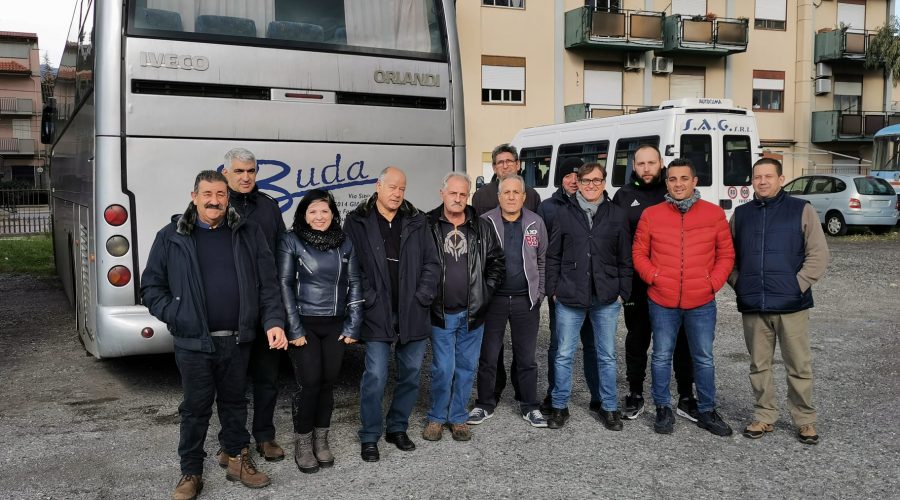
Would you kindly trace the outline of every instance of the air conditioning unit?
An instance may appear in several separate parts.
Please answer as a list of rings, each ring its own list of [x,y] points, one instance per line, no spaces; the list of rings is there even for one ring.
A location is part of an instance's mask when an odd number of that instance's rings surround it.
[[[816,63],[815,74],[815,78],[832,77],[832,70],[829,64],[819,62],[821,63]]]
[[[831,79],[827,78],[820,78],[815,80],[815,95],[821,95],[829,93],[832,91],[832,83]]]
[[[644,68],[645,64],[644,60],[643,53],[639,52],[626,52],[624,59],[624,70],[639,70]]]
[[[673,69],[673,59],[666,57],[654,57],[652,60],[652,65],[651,69],[654,74],[667,74],[672,73]]]

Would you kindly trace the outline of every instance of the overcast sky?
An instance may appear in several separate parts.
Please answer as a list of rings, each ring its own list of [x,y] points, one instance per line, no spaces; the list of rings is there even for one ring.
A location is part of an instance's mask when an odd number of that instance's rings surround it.
[[[75,0],[0,0],[0,31],[10,31],[33,32],[38,34],[41,59],[46,51],[54,67],[58,65],[65,42],[74,9]],[[894,14],[900,18],[900,0],[898,0]]]

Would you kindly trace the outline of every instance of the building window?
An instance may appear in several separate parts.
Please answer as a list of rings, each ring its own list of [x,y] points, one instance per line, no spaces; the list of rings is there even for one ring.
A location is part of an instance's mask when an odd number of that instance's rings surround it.
[[[756,0],[754,26],[756,29],[779,30],[786,30],[786,0]]]
[[[669,99],[696,98],[705,97],[705,68],[680,67],[675,69],[669,78],[670,95]]]
[[[595,110],[617,110],[620,115],[622,110],[623,80],[623,74],[621,69],[586,63],[584,70],[584,86],[583,97],[591,112]]]
[[[753,75],[753,83],[752,106],[755,111],[784,111],[784,71],[776,71],[754,70]]]
[[[621,0],[586,0],[584,4],[592,9],[592,10],[608,12],[618,12],[621,8]]]
[[[507,7],[524,9],[525,5],[525,0],[482,0],[483,6]]]
[[[498,103],[525,104],[525,58],[492,56],[482,56],[482,103]]]
[[[0,42],[0,57],[7,58],[11,58],[28,59],[30,52],[30,45],[21,43],[9,42]]]
[[[845,26],[853,30],[861,30],[865,29],[865,0],[840,0],[837,5],[837,18],[838,26]]]
[[[672,0],[671,5],[671,11],[673,15],[681,15],[702,16],[709,12],[707,9],[707,0]]]
[[[834,109],[849,114],[859,114],[861,111],[861,100],[863,87],[861,75],[844,75],[836,74],[834,77],[834,87],[833,91],[834,101]]]

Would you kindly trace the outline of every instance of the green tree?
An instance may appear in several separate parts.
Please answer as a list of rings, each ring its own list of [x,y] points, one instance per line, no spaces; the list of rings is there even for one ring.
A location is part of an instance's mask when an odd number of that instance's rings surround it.
[[[892,77],[894,87],[900,82],[900,35],[900,23],[897,18],[891,16],[891,19],[878,29],[874,34],[869,36],[868,45],[866,52],[865,65],[867,69],[883,68],[886,74]]]

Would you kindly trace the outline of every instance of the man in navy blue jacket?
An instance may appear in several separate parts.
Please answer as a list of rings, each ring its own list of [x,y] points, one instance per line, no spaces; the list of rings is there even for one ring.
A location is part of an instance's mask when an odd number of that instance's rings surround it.
[[[179,448],[182,475],[172,498],[194,498],[202,488],[204,444],[215,398],[222,428],[220,438],[228,458],[226,479],[240,482],[251,489],[270,485],[267,475],[257,470],[249,452],[249,435],[246,429],[247,407],[245,396],[247,367],[251,342],[255,339],[259,323],[263,323],[270,348],[287,349],[287,342],[284,331],[284,310],[275,274],[274,260],[258,225],[239,216],[228,204],[227,181],[221,173],[207,170],[197,174],[189,208],[157,233],[141,279],[141,299],[153,316],[164,322],[174,338],[175,359],[182,377],[183,400],[178,409],[181,418]]]

